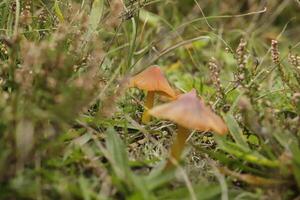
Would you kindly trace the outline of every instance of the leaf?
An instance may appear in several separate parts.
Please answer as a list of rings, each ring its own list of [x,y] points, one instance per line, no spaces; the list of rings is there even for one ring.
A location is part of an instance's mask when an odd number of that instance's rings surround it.
[[[138,176],[132,173],[131,175],[131,179],[135,187],[133,188],[137,191],[128,199],[134,200],[133,199],[141,200],[139,199],[151,200],[155,200],[154,196],[149,189],[147,181],[142,177],[140,176]]]
[[[297,139],[294,135],[287,132],[281,133],[283,132],[276,132],[273,134],[279,143],[285,148],[292,153],[292,163],[294,176],[296,180],[298,187],[299,189],[300,187],[300,156],[299,158],[300,153],[300,149],[299,144]]]
[[[90,200],[91,198],[90,199],[89,188],[89,184],[87,180],[82,176],[80,176],[78,181],[79,183],[79,184],[82,194],[84,200]]]
[[[278,185],[285,183],[285,181],[281,180],[274,179],[261,177],[260,176],[256,176],[251,174],[243,174],[232,171],[225,167],[220,168],[220,170],[223,173],[236,178],[251,185],[261,186],[265,186]]]
[[[208,185],[203,183],[200,183],[194,187],[195,194],[198,200],[221,199],[220,198],[220,196],[221,190],[219,185],[211,184]],[[182,187],[180,188],[176,188],[175,190],[171,191],[165,191],[163,190],[159,192],[159,196],[158,199],[165,200],[188,200],[190,199],[190,195],[188,190],[186,187]]]
[[[58,1],[56,0],[54,4],[54,9],[55,13],[58,18],[60,23],[63,23],[64,22],[64,18],[60,8],[58,4]]]
[[[227,166],[231,166],[233,168],[237,168],[243,171],[257,174],[264,175],[264,173],[262,172],[254,166],[252,167],[253,166],[244,165],[243,160],[234,160],[225,153],[227,152],[215,151],[211,151],[200,145],[193,145],[194,148],[197,149],[197,150],[209,155],[212,159],[217,160],[223,165]]]
[[[153,190],[157,188],[161,187],[165,184],[170,182],[173,178],[174,180],[174,170],[164,170],[165,162],[163,162],[161,166],[159,168],[152,170],[152,171],[146,178],[149,189]]]
[[[126,70],[125,66],[126,68],[125,64],[121,71],[122,74],[126,73],[126,72],[132,65],[134,58],[134,54],[136,47],[137,30],[137,26],[136,22],[134,18],[131,18],[132,26],[132,33],[130,41],[130,46],[129,51],[128,62],[127,67],[128,67]]]
[[[250,149],[247,151],[239,145],[235,143],[228,141],[223,137],[216,135],[214,137],[216,142],[217,142],[219,148],[220,148],[226,152],[231,154],[240,159],[259,165],[261,165],[274,168],[279,167],[279,163],[278,160],[271,160],[265,157],[256,151],[250,150]]]
[[[256,135],[253,134],[248,137],[248,142],[251,144],[259,146],[258,145],[260,144],[259,139]]]
[[[104,1],[102,0],[94,0],[89,18],[89,34],[93,33],[97,28],[103,14],[104,5]]]
[[[299,145],[297,141],[298,141],[296,137],[294,135],[287,132],[281,133],[283,132],[274,132],[273,134],[277,141],[285,148],[291,152],[292,152],[295,162],[299,164],[300,166],[300,156],[299,158],[300,150]]]
[[[114,170],[117,176],[124,181],[128,180],[128,176],[130,172],[128,157],[127,155],[125,146],[122,141],[117,132],[112,128],[108,128],[106,132],[107,136],[106,139],[106,143],[107,149],[110,154],[113,163],[111,163]]]
[[[159,23],[161,19],[160,18],[160,17],[144,9],[140,9],[139,12],[139,17],[141,21],[146,22],[153,26],[157,26]]]
[[[247,145],[247,140],[243,133],[238,124],[232,115],[233,114],[227,113],[224,119],[229,129],[230,133],[234,139],[237,144],[242,148],[246,150],[250,150],[249,147],[248,143]]]
[[[92,6],[91,11],[89,17],[89,25],[88,30],[85,36],[84,42],[83,42],[81,47],[79,48],[83,48],[85,51],[87,47],[84,47],[91,39],[96,30],[97,30],[98,26],[99,23],[102,17],[104,8],[104,0],[94,0]]]
[[[134,195],[128,199],[136,199],[136,194],[139,198],[141,194],[144,200],[145,199],[151,199],[152,194],[151,193],[148,187],[147,180],[142,177],[135,175],[131,170],[129,166],[129,162],[128,157],[125,146],[118,134],[113,128],[108,128],[106,132],[107,133],[106,142],[107,149],[109,153],[110,159],[112,162],[111,164],[114,171],[117,176],[115,178],[120,180],[130,189],[137,192]]]

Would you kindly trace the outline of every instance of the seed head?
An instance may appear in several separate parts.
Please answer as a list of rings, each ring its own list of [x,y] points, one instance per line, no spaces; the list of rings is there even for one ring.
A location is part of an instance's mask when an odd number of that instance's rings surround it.
[[[280,63],[279,56],[280,54],[278,48],[278,41],[276,40],[272,40],[271,43],[271,51],[272,59],[273,63],[277,65],[278,64]]]

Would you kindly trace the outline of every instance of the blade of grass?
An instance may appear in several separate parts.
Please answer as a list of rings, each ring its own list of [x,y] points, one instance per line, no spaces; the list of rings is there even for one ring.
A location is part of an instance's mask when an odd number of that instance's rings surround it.
[[[231,113],[227,113],[224,117],[224,119],[229,129],[230,133],[234,139],[237,144],[246,151],[250,150],[248,145],[247,140],[243,134],[242,130],[241,129],[238,124],[234,118]]]
[[[56,0],[54,4],[54,11],[60,22],[61,23],[65,22],[64,21],[64,17],[60,8],[57,0]]]
[[[277,160],[270,160],[266,158],[257,152],[255,151],[247,151],[247,152],[238,145],[229,141],[228,141],[222,137],[215,135],[214,137],[217,143],[219,148],[220,148],[226,152],[231,154],[237,157],[246,161],[259,165],[275,168],[279,167],[279,161]]]

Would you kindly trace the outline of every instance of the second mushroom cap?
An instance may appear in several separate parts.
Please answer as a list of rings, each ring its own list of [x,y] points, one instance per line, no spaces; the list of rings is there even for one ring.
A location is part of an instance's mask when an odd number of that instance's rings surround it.
[[[158,118],[170,120],[176,123],[181,126],[185,127],[189,129],[193,129],[201,131],[209,131],[211,130],[221,135],[225,134],[228,130],[226,125],[220,117],[213,112],[210,108],[206,106],[204,102],[200,99],[198,97],[194,89],[188,93],[179,96],[178,99],[172,102],[161,105],[154,108],[149,111],[149,114]]]

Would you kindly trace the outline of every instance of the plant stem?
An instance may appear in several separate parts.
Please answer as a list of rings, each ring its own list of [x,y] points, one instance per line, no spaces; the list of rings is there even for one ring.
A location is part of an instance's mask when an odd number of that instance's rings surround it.
[[[153,107],[154,101],[155,92],[153,91],[149,91],[147,94],[144,107],[145,107],[142,117],[142,123],[146,124],[151,120],[151,116],[149,114],[149,109],[151,109]]]
[[[179,162],[180,158],[181,155],[183,150],[184,150],[185,144],[186,141],[189,136],[189,129],[187,129],[181,126],[178,126],[177,134],[175,137],[175,139],[171,147],[170,156],[170,157],[167,162],[165,169],[168,169],[174,166],[174,162],[171,160],[175,160]]]

